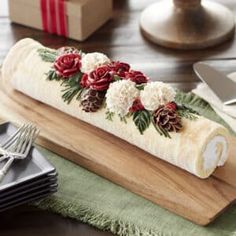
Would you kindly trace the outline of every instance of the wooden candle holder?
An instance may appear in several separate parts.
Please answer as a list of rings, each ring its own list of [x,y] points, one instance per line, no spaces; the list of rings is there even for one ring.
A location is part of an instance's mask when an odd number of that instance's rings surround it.
[[[220,4],[211,1],[191,0],[163,0],[149,6],[142,12],[140,23],[141,30],[145,37],[146,37],[153,42],[166,47],[182,49],[196,49],[205,48],[219,44],[229,39],[234,36],[234,32],[235,26],[234,17],[230,10]]]

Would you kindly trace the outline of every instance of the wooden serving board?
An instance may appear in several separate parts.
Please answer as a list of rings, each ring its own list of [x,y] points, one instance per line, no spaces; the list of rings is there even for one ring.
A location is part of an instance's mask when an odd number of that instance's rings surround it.
[[[206,225],[215,219],[219,214],[236,201],[236,138],[232,139],[232,147],[229,160],[225,166],[217,169],[213,176],[205,180],[200,179],[184,171],[153,156],[130,144],[112,135],[63,113],[53,108],[32,99],[12,89],[9,84],[3,84],[0,78],[0,116],[4,116],[5,120],[11,121],[21,125],[23,122],[30,121],[35,123],[41,128],[41,135],[37,142],[48,149],[80,165],[145,198],[191,221],[201,225]]]

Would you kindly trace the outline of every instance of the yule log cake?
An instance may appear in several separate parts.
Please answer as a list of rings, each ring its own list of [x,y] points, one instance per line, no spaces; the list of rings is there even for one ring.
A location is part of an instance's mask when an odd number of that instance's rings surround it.
[[[141,72],[132,69],[129,64],[109,59],[106,55],[96,52],[87,54],[73,47],[64,47],[57,50],[50,49],[31,39],[26,38],[20,41],[12,47],[3,64],[2,71],[2,79],[10,82],[15,89],[33,98],[81,120],[100,128],[131,143],[153,155],[181,168],[201,178],[206,178],[211,175],[217,166],[222,166],[227,159],[229,146],[227,130],[222,126],[201,116],[182,105],[175,102],[176,91],[170,85],[160,82],[153,82]]]

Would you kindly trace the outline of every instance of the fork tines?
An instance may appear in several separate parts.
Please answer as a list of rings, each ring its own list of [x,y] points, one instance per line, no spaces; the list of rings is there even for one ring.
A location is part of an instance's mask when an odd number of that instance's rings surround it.
[[[16,156],[18,159],[22,159],[26,157],[26,154],[28,154],[30,150],[30,149],[39,133],[39,131],[35,125],[31,124],[24,124],[10,137],[0,146],[0,152],[3,156],[0,160],[0,161],[4,159],[5,159],[7,154],[10,155]]]

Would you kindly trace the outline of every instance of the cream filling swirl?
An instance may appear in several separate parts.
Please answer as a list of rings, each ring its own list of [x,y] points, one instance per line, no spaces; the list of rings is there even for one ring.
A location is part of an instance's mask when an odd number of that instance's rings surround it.
[[[227,146],[227,142],[226,138],[220,135],[217,135],[210,140],[205,149],[203,153],[203,167],[205,171],[210,170],[208,169],[213,169],[217,166],[222,166],[226,160],[227,158],[227,152],[228,148]]]

